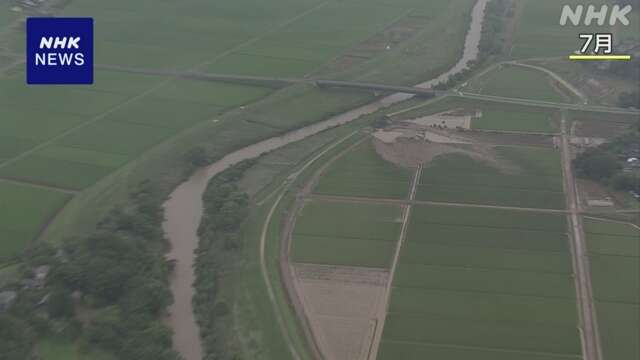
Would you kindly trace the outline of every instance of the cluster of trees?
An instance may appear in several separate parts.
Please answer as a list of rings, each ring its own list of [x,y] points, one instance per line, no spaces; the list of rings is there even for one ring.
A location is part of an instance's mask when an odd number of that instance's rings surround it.
[[[623,165],[626,159],[626,154],[640,152],[640,122],[629,131],[630,132],[617,138],[610,142],[597,147],[588,149],[576,157],[576,159],[572,162],[578,176],[612,186],[614,189],[622,191],[634,191],[640,193],[640,173],[638,170],[632,171],[623,171]]]
[[[219,277],[223,274],[232,270],[236,263],[237,253],[242,246],[241,226],[249,214],[249,199],[246,193],[240,190],[237,184],[242,177],[245,171],[253,165],[256,161],[244,161],[222,172],[211,180],[203,196],[204,212],[201,224],[198,230],[200,239],[195,262],[196,279],[194,284],[196,291],[193,301],[195,314],[200,327],[206,359],[235,359],[239,357],[233,333],[227,330],[231,327],[230,306],[218,296]]]
[[[26,359],[36,338],[46,336],[62,336],[79,344],[84,349],[99,347],[121,359],[160,360],[177,360],[178,356],[172,349],[171,330],[162,323],[161,316],[173,299],[167,281],[172,265],[163,257],[168,245],[162,230],[163,215],[161,206],[163,197],[147,183],[143,183],[132,196],[126,207],[112,212],[101,222],[93,233],[66,241],[59,252],[43,242],[25,254],[23,266],[31,268],[40,264],[49,264],[51,269],[45,285],[41,288],[20,291],[18,301],[0,321],[3,341],[12,344],[0,344],[0,349],[12,351],[10,359]],[[83,315],[78,317],[79,308],[84,308]]]

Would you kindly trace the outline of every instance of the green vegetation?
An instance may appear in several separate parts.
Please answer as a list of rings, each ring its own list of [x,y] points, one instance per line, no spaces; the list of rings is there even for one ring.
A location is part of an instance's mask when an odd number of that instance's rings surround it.
[[[573,9],[577,4],[585,4],[580,0],[569,0],[561,2],[554,0],[521,0],[520,5],[518,25],[515,32],[514,45],[511,52],[511,58],[535,58],[561,56],[567,56],[580,48],[582,44],[578,37],[579,33],[590,33],[603,32],[603,28],[596,25],[588,26],[574,26],[570,24],[562,27],[559,22],[563,5],[571,5]],[[595,0],[588,3],[594,5],[608,3],[610,0]]]
[[[566,98],[557,88],[562,85],[556,84],[552,78],[546,74],[537,70],[516,66],[502,66],[497,69],[474,79],[469,84],[469,90],[477,93],[496,96],[555,102],[566,102]]]
[[[92,234],[67,240],[59,252],[42,241],[30,247],[21,257],[21,277],[31,280],[32,284],[24,288],[18,283],[9,284],[8,289],[19,290],[17,300],[0,321],[4,322],[2,328],[6,333],[2,349],[30,349],[37,343],[36,350],[46,352],[41,358],[71,357],[91,359],[124,358],[149,359],[177,359],[171,347],[171,332],[159,318],[172,299],[168,285],[169,263],[164,256],[166,244],[161,225],[163,218],[161,207],[163,197],[148,184],[143,184],[132,196],[128,205],[110,213]],[[43,265],[50,266],[51,270],[41,281],[32,274],[33,269]],[[13,352],[9,358],[21,359],[26,357]],[[97,356],[89,356],[90,351]],[[77,345],[79,353],[74,350]]]
[[[631,158],[638,158],[640,151],[638,144],[640,144],[640,121],[630,128],[626,134],[619,136],[611,141],[594,148],[590,148],[578,155],[573,161],[573,166],[576,170],[578,176],[596,181],[611,186],[616,190],[625,191],[633,191],[640,194],[640,170],[637,159],[635,163],[629,163],[627,160]]]
[[[571,265],[564,216],[502,210],[450,207],[414,206],[406,239],[401,253],[379,355],[381,359],[436,357],[444,359],[520,359],[553,360],[580,357],[581,352]]]
[[[503,131],[548,133],[559,132],[558,113],[555,109],[511,104],[506,104],[449,96],[428,106],[422,107],[394,116],[394,119],[410,119],[456,109],[461,109],[473,116],[471,124],[472,129]],[[475,116],[478,112],[482,113],[480,117]]]
[[[628,224],[585,218],[583,222],[585,231],[592,275],[593,286],[604,356],[614,359],[631,359],[640,357],[640,330],[637,325],[640,321],[640,230]]]
[[[411,176],[410,171],[382,159],[377,153],[371,141],[367,141],[336,160],[328,169],[320,179],[313,192],[320,194],[350,196],[357,196],[391,198],[407,198],[409,189]]]
[[[449,154],[438,156],[423,170],[416,193],[416,199],[430,201],[460,203],[515,206],[523,207],[563,209],[565,202],[563,192],[559,156],[557,152],[540,148],[497,147],[495,150],[498,160],[504,162],[496,164],[474,159],[464,154]]]
[[[394,247],[399,235],[401,224],[401,210],[398,206],[343,203],[337,203],[318,201],[311,201],[306,203],[296,218],[296,225],[293,233],[292,250],[293,260],[297,262],[375,267],[386,267],[390,265]]]
[[[194,311],[197,317],[206,357],[219,358],[233,358],[241,356],[232,344],[239,342],[234,337],[237,333],[227,330],[233,322],[231,318],[232,308],[223,300],[219,299],[217,294],[219,283],[219,279],[224,272],[232,268],[227,261],[222,261],[226,257],[232,257],[242,247],[240,228],[248,215],[248,196],[239,189],[237,183],[247,169],[254,164],[250,161],[241,163],[221,173],[211,180],[203,196],[205,210],[198,232],[200,239],[195,263],[196,279],[194,284],[197,294],[193,297]]]
[[[0,181],[0,226],[0,264],[13,259],[23,251],[53,216],[69,199],[69,195],[57,191]]]

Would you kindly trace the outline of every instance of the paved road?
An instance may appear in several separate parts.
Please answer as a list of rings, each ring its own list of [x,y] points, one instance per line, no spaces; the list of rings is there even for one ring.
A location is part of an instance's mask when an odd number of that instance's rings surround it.
[[[563,176],[569,211],[569,221],[571,229],[571,246],[579,311],[584,360],[601,360],[602,356],[595,308],[593,302],[593,294],[590,275],[589,263],[587,255],[585,238],[579,213],[581,208],[575,181],[573,175],[571,161],[572,157],[568,138],[565,111],[562,115],[561,126],[562,132],[561,141]]]

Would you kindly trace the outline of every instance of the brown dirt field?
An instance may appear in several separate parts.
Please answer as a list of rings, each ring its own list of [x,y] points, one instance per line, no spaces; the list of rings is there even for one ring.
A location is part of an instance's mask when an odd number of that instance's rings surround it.
[[[294,264],[296,287],[321,352],[326,359],[337,360],[351,360],[366,359],[370,349],[384,297],[388,278],[388,271],[383,269],[307,264]]]
[[[373,140],[376,151],[383,159],[403,167],[410,168],[415,168],[421,165],[427,166],[435,158],[440,155],[456,153],[463,154],[480,161],[486,162],[495,167],[506,172],[515,172],[518,170],[517,165],[498,158],[490,146],[481,144],[444,144],[403,138],[399,138],[395,143],[385,143],[377,139]]]

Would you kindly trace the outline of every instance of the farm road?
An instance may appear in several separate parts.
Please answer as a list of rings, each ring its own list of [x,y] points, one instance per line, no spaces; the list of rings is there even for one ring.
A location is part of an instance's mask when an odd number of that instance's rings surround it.
[[[601,360],[602,356],[595,308],[593,302],[593,294],[590,274],[589,261],[587,256],[585,239],[581,220],[579,213],[581,208],[575,181],[572,171],[572,158],[567,131],[566,116],[566,110],[562,115],[561,126],[562,132],[561,145],[563,177],[569,212],[568,216],[569,220],[572,258],[575,275],[575,281],[579,311],[580,323],[580,330],[582,338],[584,360]]]
[[[377,359],[378,352],[386,318],[389,302],[391,295],[393,281],[399,258],[401,249],[405,239],[408,225],[412,208],[411,202],[415,197],[417,187],[422,171],[422,164],[416,170],[411,186],[409,201],[405,203],[405,206],[400,234],[395,250],[385,291],[384,299],[379,306],[378,320],[370,353],[369,354],[368,360],[373,360]]]

